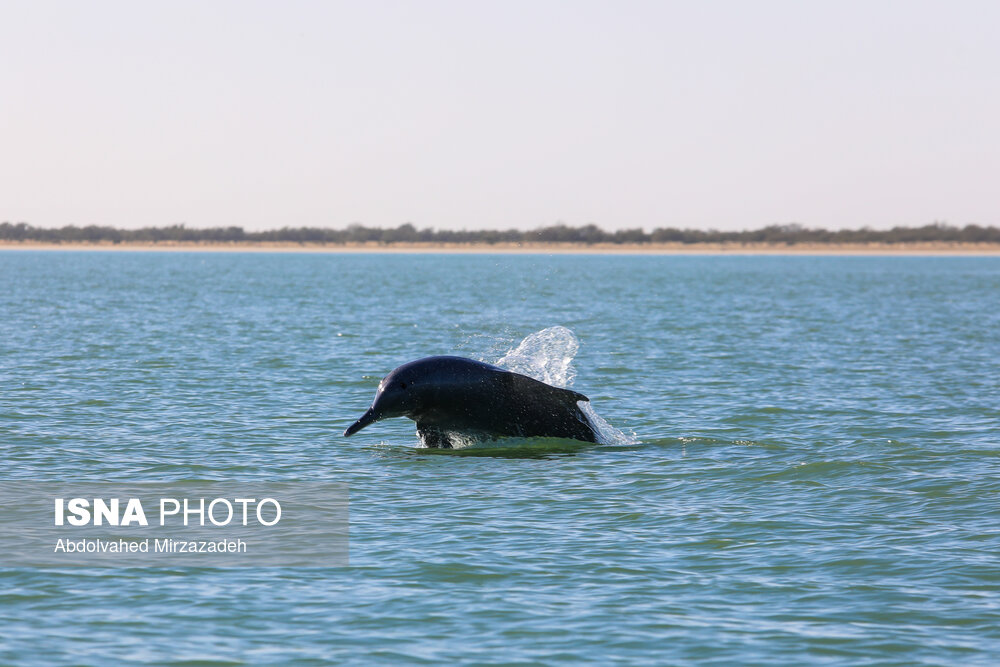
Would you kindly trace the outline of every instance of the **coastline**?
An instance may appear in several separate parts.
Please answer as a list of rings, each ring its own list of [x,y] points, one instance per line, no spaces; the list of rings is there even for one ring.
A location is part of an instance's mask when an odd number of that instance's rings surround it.
[[[163,241],[155,243],[69,242],[59,243],[0,241],[0,250],[89,251],[214,252],[329,253],[355,254],[359,253],[438,254],[577,254],[600,255],[606,254],[639,255],[849,255],[940,256],[1000,256],[1000,243],[951,243],[947,242],[843,244],[805,243],[801,244],[738,243],[586,244],[564,243],[517,243],[480,244],[404,243],[317,244],[286,242],[250,242],[212,243]]]

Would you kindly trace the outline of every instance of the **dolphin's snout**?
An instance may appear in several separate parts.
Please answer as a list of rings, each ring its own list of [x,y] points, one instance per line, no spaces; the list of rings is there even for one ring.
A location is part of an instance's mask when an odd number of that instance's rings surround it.
[[[346,429],[343,435],[348,437],[359,431],[377,420],[378,418],[373,408],[369,408],[360,418]]]

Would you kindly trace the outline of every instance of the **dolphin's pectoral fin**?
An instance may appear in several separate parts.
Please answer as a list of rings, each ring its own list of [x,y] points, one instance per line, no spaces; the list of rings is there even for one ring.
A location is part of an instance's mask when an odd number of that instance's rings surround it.
[[[445,433],[435,427],[418,423],[417,426],[417,433],[422,442],[426,447],[435,448],[451,449],[452,445]]]

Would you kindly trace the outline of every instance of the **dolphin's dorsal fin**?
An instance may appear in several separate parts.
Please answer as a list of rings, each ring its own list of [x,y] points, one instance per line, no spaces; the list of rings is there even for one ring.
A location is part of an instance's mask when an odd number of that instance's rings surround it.
[[[539,393],[573,406],[580,401],[589,402],[589,398],[581,393],[568,389],[553,386],[533,378],[511,371],[503,371],[510,383],[511,389],[519,393]]]
[[[589,402],[589,398],[581,393],[571,390],[563,388],[552,387],[569,396],[575,402],[583,401],[584,402]]]

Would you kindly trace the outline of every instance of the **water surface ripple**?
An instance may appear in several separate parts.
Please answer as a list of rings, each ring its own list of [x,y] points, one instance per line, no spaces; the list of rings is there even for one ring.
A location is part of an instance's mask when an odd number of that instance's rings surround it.
[[[994,258],[468,256],[194,253],[0,252],[0,480],[325,480],[349,482],[351,491],[351,568],[54,570],[0,568],[0,664],[207,665],[678,663],[997,664],[1000,652],[1000,261]],[[550,441],[504,451],[432,452],[418,449],[411,422],[385,421],[348,440],[339,435],[366,407],[381,376],[404,361],[430,354],[458,354],[496,361],[530,334],[555,324],[569,328],[579,340],[574,389],[589,395],[598,414],[639,442],[589,447]]]

